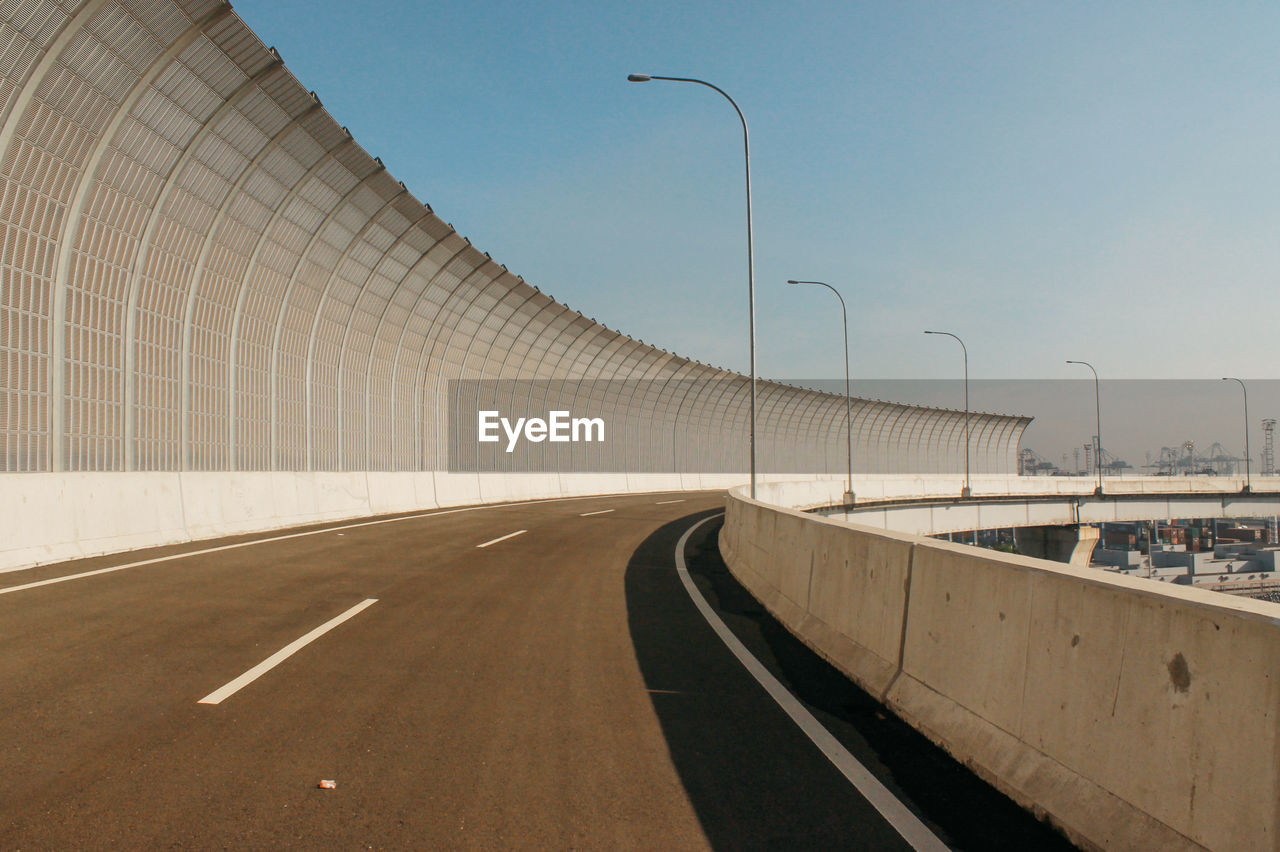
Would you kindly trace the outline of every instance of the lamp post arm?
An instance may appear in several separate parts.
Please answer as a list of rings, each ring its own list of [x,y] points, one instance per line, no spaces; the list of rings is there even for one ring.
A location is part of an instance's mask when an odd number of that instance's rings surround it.
[[[851,409],[851,389],[848,336],[847,307],[844,299],[837,289],[825,282],[819,281],[807,281],[789,280],[789,284],[811,284],[823,286],[835,294],[841,305],[842,311],[846,397],[847,468],[848,475],[846,501],[852,500],[853,491],[852,476],[852,432]]]
[[[1242,379],[1231,377],[1224,377],[1223,381],[1228,380],[1237,382],[1240,386],[1243,394],[1244,412],[1244,419],[1246,475],[1246,479],[1245,492],[1251,491],[1251,460],[1250,455],[1248,405],[1247,389]]]
[[[953,333],[942,331],[933,331],[927,330],[923,333],[949,336],[956,340],[962,348],[964,375],[964,403],[965,443],[965,482],[962,492],[962,498],[971,496],[970,477],[970,448],[971,440],[969,398],[969,386],[967,356],[967,347],[959,336]]]
[[[1103,447],[1100,412],[1100,382],[1097,371],[1091,363],[1083,361],[1070,360],[1066,363],[1084,365],[1090,369],[1095,379],[1095,400],[1097,439],[1097,447],[1095,463],[1098,481],[1097,492],[1100,496],[1103,490],[1102,473],[1102,451]]]
[[[756,322],[751,175],[749,129],[745,116],[735,100],[721,88],[701,79],[654,75],[632,74],[627,79],[633,82],[646,82],[650,80],[658,80],[694,83],[712,89],[729,101],[741,121],[744,139],[749,293],[749,338],[750,400],[750,491],[752,499],[756,499],[757,485],[757,383],[756,350]]]

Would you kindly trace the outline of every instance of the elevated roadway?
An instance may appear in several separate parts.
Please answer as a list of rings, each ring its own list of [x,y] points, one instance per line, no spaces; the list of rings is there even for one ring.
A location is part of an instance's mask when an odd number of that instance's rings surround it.
[[[1275,717],[1280,698],[1274,673],[1280,651],[1280,611],[1275,604],[950,543],[925,535],[799,512],[840,499],[842,484],[799,482],[767,485],[754,500],[740,488],[731,490],[719,548],[734,574],[784,625],[919,730],[1028,808],[1041,813],[1086,849],[1275,849],[1280,827],[1280,767]],[[1221,490],[1222,482],[1187,483],[1205,493],[1185,497],[1197,512],[1257,514],[1269,497]],[[927,516],[937,483],[920,480],[884,481],[879,497],[903,504],[908,520]],[[1024,482],[1017,487],[1082,503],[1088,495],[1046,494],[1051,488],[1069,492],[1073,484]],[[983,507],[990,495],[974,485],[975,500],[954,501],[962,512]],[[1167,507],[1179,499],[1165,494],[1152,502]]]
[[[779,487],[789,505],[860,525],[919,535],[933,535],[980,529],[1088,524],[1173,518],[1256,518],[1280,514],[1280,477],[1255,477],[1252,490],[1245,491],[1242,477],[1139,477],[1109,481],[1102,494],[1094,494],[1095,481],[1087,478],[1007,477],[987,476],[976,479],[973,498],[959,499],[959,484],[954,477],[864,477],[854,481],[860,490],[858,502],[851,508],[836,504],[841,496],[829,481],[790,482]]]
[[[714,547],[723,495],[686,492],[479,507],[309,528],[52,565],[1,575],[0,734],[8,745],[0,759],[0,844],[5,848],[695,848],[774,845],[906,849],[902,828],[885,820],[731,654],[680,584],[677,565],[686,561],[695,581],[754,655],[786,682],[923,830],[913,844],[985,845],[999,835],[1042,848],[1059,839],[880,710],[771,622],[728,576]]]
[[[645,475],[673,477],[659,488],[698,488],[669,473],[741,474],[748,430],[757,430],[763,471],[839,471],[850,443],[888,499],[894,471],[1012,473],[1028,418],[854,400],[852,436],[841,434],[844,397],[762,382],[758,430],[744,416],[752,380],[645,344],[560,304],[465,239],[367,152],[225,3],[214,0],[36,0],[0,6],[0,31],[9,61],[0,83],[0,264],[4,371],[0,385],[0,637],[0,726],[8,744],[0,777],[0,837],[7,848],[577,846],[789,845],[891,847],[904,832],[851,786],[720,642],[679,581],[679,539],[719,498],[703,495],[616,497],[437,511],[466,503],[656,489]],[[458,379],[603,380],[615,441],[598,470],[627,473],[622,486],[532,464],[463,476],[450,461],[448,385]],[[964,780],[896,756],[908,738],[865,699],[845,698],[839,681],[802,689],[849,752],[860,751],[895,801],[946,843],[1045,848],[1045,838],[993,819],[990,799],[953,799]],[[817,667],[714,564],[710,521],[688,540],[732,624],[788,683]],[[289,532],[263,531],[413,509],[413,517]],[[752,556],[773,543],[747,523],[735,539]],[[867,611],[892,614],[891,589],[866,598]],[[1190,798],[1218,803],[1206,786],[1215,769]],[[909,639],[902,616],[885,635]],[[192,545],[216,535],[260,537]],[[549,399],[523,387],[520,400]]]

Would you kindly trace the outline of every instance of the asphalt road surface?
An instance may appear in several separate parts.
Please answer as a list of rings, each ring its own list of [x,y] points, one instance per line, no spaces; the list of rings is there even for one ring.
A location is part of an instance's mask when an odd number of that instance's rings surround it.
[[[932,834],[954,848],[1067,848],[1063,841],[892,718],[776,626],[728,576],[714,546],[723,495],[682,493],[562,500],[426,513],[371,523],[346,523],[156,549],[0,574],[0,849],[16,849],[909,848],[900,834],[847,780],[752,677],[700,614],[677,574],[676,544],[701,519],[684,550],[693,580],[743,642]]]

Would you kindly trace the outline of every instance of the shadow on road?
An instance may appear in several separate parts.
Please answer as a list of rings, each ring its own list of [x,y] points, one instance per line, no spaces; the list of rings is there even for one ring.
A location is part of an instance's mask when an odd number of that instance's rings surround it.
[[[635,552],[626,571],[626,593],[630,630],[638,660],[674,764],[713,848],[809,848],[882,849],[907,848],[904,842],[816,749],[723,645],[691,603],[674,567],[674,546],[687,528],[715,511],[689,516],[656,530]],[[721,520],[706,523],[691,537],[686,554],[689,570],[700,590],[737,636],[881,782],[910,807],[944,842],[956,849],[1071,850],[1068,842],[895,717],[776,622],[729,574],[716,546]]]

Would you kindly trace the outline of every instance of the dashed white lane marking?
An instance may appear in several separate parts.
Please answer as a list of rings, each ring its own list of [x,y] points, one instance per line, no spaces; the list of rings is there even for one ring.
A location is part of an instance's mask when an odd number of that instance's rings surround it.
[[[367,599],[318,627],[291,643],[249,670],[199,701],[198,703],[214,705],[218,704],[278,665],[286,659],[311,642],[358,614],[373,604],[378,599]]]
[[[616,509],[607,509],[585,513],[580,513],[580,517],[587,517],[597,515],[614,512]]]
[[[588,495],[580,497],[551,498],[447,509],[391,518],[360,522],[268,537],[230,544],[206,548],[77,573],[9,587],[0,588],[0,595],[23,591],[35,588],[124,570],[174,560],[263,544],[351,529],[467,512],[498,509],[546,503],[592,500],[611,495]],[[29,570],[36,565],[23,568],[1,569],[0,573]]]
[[[525,533],[528,530],[519,530],[475,546],[477,549],[489,547],[491,545],[507,540]]]
[[[945,852],[949,848],[873,775],[774,677],[730,630],[706,601],[689,574],[684,554],[686,544],[692,533],[705,523],[724,515],[720,513],[698,521],[683,534],[676,546],[676,564],[678,574],[687,592],[702,615],[728,648],[785,712],[857,790],[903,838],[913,849],[931,852]]]
[[[685,502],[682,498],[677,500],[657,501],[654,505],[664,505]]]

